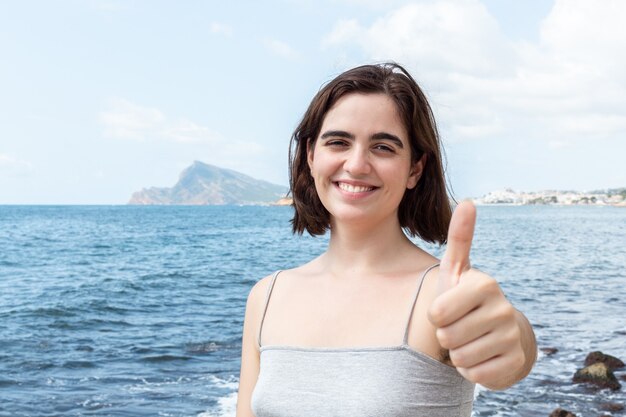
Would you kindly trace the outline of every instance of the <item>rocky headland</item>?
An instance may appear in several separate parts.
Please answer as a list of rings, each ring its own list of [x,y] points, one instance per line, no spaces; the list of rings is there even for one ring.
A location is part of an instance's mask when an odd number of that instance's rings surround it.
[[[178,182],[172,187],[155,187],[145,188],[132,194],[128,204],[133,205],[233,205],[272,204],[284,198],[288,191],[286,187],[259,180],[239,172],[207,164],[196,160],[191,166],[187,168],[180,174]]]

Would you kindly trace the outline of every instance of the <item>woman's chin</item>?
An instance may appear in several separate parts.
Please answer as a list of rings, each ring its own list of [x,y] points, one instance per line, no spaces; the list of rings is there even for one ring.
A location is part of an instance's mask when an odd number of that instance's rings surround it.
[[[358,226],[365,226],[369,224],[373,225],[379,223],[383,220],[380,212],[373,210],[361,209],[353,207],[349,209],[345,209],[329,211],[332,219],[331,223],[337,225],[344,225],[349,226],[353,225]]]

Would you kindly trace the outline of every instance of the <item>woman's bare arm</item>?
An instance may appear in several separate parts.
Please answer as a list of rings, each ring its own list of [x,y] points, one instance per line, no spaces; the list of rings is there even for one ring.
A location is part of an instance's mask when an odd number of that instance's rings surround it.
[[[268,281],[270,277],[266,277],[255,284],[248,295],[243,328],[242,343],[241,366],[236,411],[236,417],[255,417],[251,409],[251,396],[258,377],[260,360],[257,339],[257,334],[260,323],[265,295],[267,290]]]

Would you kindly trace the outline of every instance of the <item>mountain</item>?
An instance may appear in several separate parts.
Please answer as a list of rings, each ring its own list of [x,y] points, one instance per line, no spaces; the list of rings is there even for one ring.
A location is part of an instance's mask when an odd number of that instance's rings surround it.
[[[178,182],[172,188],[161,188],[155,187],[145,188],[133,194],[128,204],[143,205],[214,205],[237,204],[263,204],[272,203],[284,197],[288,191],[286,187],[255,179],[239,172],[195,161],[191,166],[187,168],[180,174]]]

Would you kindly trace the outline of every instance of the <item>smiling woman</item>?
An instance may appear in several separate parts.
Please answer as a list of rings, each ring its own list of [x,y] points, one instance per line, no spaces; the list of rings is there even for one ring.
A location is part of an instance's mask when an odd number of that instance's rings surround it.
[[[443,175],[440,143],[430,107],[413,78],[398,64],[365,65],[345,72],[322,88],[313,100],[293,136],[290,157],[290,182],[295,211],[292,221],[294,233],[320,235],[330,230],[329,246],[324,254],[304,265],[267,276],[255,284],[248,297],[242,343],[242,360],[237,408],[237,417],[320,416],[470,416],[475,382],[496,390],[508,387],[528,374],[534,362],[536,349],[533,332],[526,318],[509,304],[494,279],[468,266],[476,211],[470,203],[459,204],[453,217]],[[419,236],[422,240],[448,245],[441,262],[414,244],[406,235]]]

